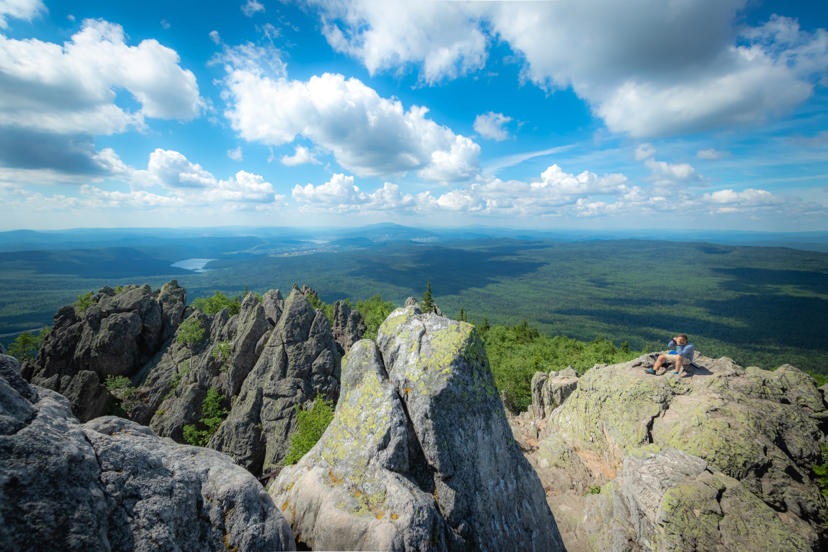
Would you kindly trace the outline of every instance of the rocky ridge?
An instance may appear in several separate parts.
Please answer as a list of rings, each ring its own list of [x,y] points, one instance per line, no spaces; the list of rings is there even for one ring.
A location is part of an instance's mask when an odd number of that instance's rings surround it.
[[[345,358],[342,376],[342,392],[333,421],[316,446],[295,465],[284,469],[269,490],[300,540],[319,550],[563,550],[561,539],[538,478],[513,440],[480,339],[473,326],[423,312],[409,300],[405,309],[396,309],[381,326],[376,344],[367,340],[357,342]]]
[[[341,359],[329,321],[321,309],[314,310],[306,295],[295,286],[284,303],[282,315],[266,342],[256,363],[242,383],[238,396],[234,398],[230,415],[210,440],[208,446],[228,454],[253,473],[270,472],[289,452],[289,436],[296,430],[296,407],[319,396],[336,404],[339,397]]]
[[[70,401],[50,389],[29,385],[19,374],[16,358],[0,355],[0,478],[0,549],[30,551],[180,550],[184,551],[223,550],[256,551],[295,550],[294,536],[281,514],[253,476],[222,454],[202,448],[185,446],[157,437],[151,429],[123,418],[101,417],[81,425],[73,414]]]
[[[142,286],[130,285],[118,290],[105,287],[92,297],[92,304],[84,311],[77,305],[66,306],[59,310],[35,360],[24,367],[23,376],[32,383],[58,392],[69,398],[74,414],[84,422],[104,414],[109,410],[109,394],[102,384],[106,376],[135,377],[157,352],[167,346],[181,321],[186,302],[186,291],[173,280],[155,292],[147,285]]]
[[[614,366],[598,365],[579,378],[575,389],[558,407],[548,411],[550,403],[541,391],[532,411],[546,417],[535,418],[530,412],[511,423],[525,445],[526,455],[539,474],[569,550],[811,550],[825,546],[824,521],[828,515],[828,503],[813,480],[812,465],[819,461],[819,443],[824,442],[828,407],[811,377],[787,364],[772,372],[739,366],[726,358],[715,360],[698,355],[696,362],[704,369],[691,371],[683,378],[674,375],[654,376],[643,373],[652,363],[652,355]],[[540,391],[561,377],[535,376]]]
[[[84,422],[112,411],[115,398],[129,419],[152,428],[156,434],[184,443],[184,426],[192,425],[202,431],[203,403],[211,388],[222,397],[222,406],[230,412],[224,429],[219,428],[209,446],[226,452],[256,475],[273,467],[288,453],[290,436],[295,430],[295,406],[315,399],[318,395],[334,402],[338,399],[342,352],[361,337],[365,326],[361,314],[339,301],[334,307],[337,314],[336,334],[322,310],[314,310],[308,298],[319,298],[310,286],[294,287],[286,301],[278,290],[271,290],[259,299],[253,292],[244,297],[238,314],[231,316],[226,308],[214,315],[186,306],[186,291],[173,281],[154,292],[147,286],[127,286],[117,291],[103,287],[85,312],[70,304],[59,311],[36,360],[23,369],[27,380],[59,392],[70,400],[75,414]],[[179,340],[183,321],[196,322],[203,330],[203,337],[192,345]],[[102,381],[109,375],[129,377],[135,387],[108,392]]]

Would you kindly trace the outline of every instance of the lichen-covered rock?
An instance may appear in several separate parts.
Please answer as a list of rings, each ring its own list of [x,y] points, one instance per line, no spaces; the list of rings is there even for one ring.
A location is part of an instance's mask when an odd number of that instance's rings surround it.
[[[578,376],[572,366],[560,371],[552,371],[548,375],[542,372],[537,372],[534,376],[532,382],[532,412],[536,419],[545,419],[568,398],[577,387],[578,383]]]
[[[634,451],[646,446],[679,450],[705,461],[711,471],[738,481],[741,489],[774,511],[785,513],[778,518],[811,549],[824,533],[823,521],[828,513],[828,504],[811,477],[811,466],[819,461],[819,442],[824,438],[820,427],[826,416],[826,407],[812,377],[788,365],[771,372],[753,368],[743,369],[726,358],[714,360],[699,355],[696,360],[703,370],[692,369],[687,377],[649,375],[645,373],[646,358],[618,365],[595,367],[580,378],[577,388],[561,407],[553,412],[541,434],[541,439],[533,460],[550,494],[583,493],[583,485],[603,485],[616,478]],[[736,489],[733,484],[727,482],[727,489]],[[742,538],[731,534],[734,543]]]
[[[365,550],[563,550],[563,544],[539,481],[512,438],[480,338],[471,325],[428,314],[413,305],[393,312],[379,330],[378,347],[368,340],[359,341],[348,354],[343,371],[342,394],[334,420],[317,445],[295,466],[284,470],[270,490],[298,534],[315,548]]]
[[[379,330],[378,347],[368,341],[360,341],[348,355],[343,380],[343,394],[333,422],[318,444],[297,465],[282,472],[270,491],[299,534],[313,540],[313,548],[341,547],[358,550],[563,550],[563,545],[539,481],[512,438],[481,341],[472,325],[421,312],[414,304],[391,314]]]
[[[107,412],[109,402],[102,399],[108,395],[102,381],[94,382],[87,372],[95,372],[99,380],[111,375],[133,377],[152,359],[178,327],[186,299],[186,291],[173,280],[154,293],[148,285],[140,286],[130,285],[117,292],[109,287],[102,288],[93,298],[93,303],[83,312],[75,305],[63,307],[54,317],[54,324],[45,337],[37,358],[28,364],[24,377],[30,382],[71,396],[74,413],[84,422]]]
[[[422,314],[415,306],[393,312],[380,328],[377,341],[390,379],[404,404],[427,462],[433,473],[434,494],[442,514],[457,539],[462,538],[473,550],[526,549],[530,547],[552,551],[563,547],[554,519],[548,507],[540,482],[513,439],[502,404],[499,398],[481,339],[472,325],[431,314]]]
[[[29,386],[21,379],[10,384],[4,373],[0,377],[0,550],[52,551],[165,550],[201,551],[234,549],[251,551],[294,550],[293,534],[267,494],[250,474],[235,465],[230,458],[213,451],[180,445],[159,438],[148,428],[120,418],[102,417],[81,426],[72,414],[69,402],[63,396],[44,388],[27,389],[24,394],[35,399],[29,400],[15,390],[21,385]]]
[[[634,451],[625,458],[619,477],[604,487],[600,493],[587,496],[583,527],[592,549],[602,551],[628,550],[637,547],[644,550],[689,552],[753,550],[796,551],[814,549],[818,544],[806,523],[786,524],[779,515],[736,480],[708,466],[702,459],[674,449],[661,450],[651,445]]]
[[[450,533],[429,489],[418,486],[417,475],[421,480],[429,473],[418,443],[408,431],[405,410],[384,369],[379,351],[373,342],[364,340],[356,343],[344,360],[342,392],[334,420],[318,443],[298,464],[284,468],[270,490],[274,501],[287,518],[298,538],[315,549],[328,550],[413,550],[446,549],[446,539]]]
[[[336,301],[334,304],[333,317],[333,334],[336,341],[341,347],[343,354],[348,352],[353,344],[361,339],[366,330],[365,322],[359,311],[353,310],[343,301]]]
[[[305,294],[295,286],[287,299],[277,326],[270,334],[259,359],[244,381],[228,417],[211,439],[208,446],[232,456],[239,464],[257,475],[272,470],[289,453],[289,437],[296,429],[295,407],[318,396],[336,402],[339,396],[341,360],[328,319],[321,310],[314,310]]]

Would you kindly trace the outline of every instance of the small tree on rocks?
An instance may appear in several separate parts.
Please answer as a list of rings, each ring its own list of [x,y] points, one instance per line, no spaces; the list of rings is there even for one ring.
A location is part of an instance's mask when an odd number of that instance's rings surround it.
[[[204,329],[202,326],[200,321],[196,317],[192,317],[180,324],[178,335],[176,338],[176,343],[183,344],[190,349],[190,360],[192,359],[194,347],[200,342],[204,333]]]
[[[423,296],[421,303],[421,310],[425,313],[434,312],[434,304],[432,296],[431,284],[429,279],[427,286],[427,289]]]

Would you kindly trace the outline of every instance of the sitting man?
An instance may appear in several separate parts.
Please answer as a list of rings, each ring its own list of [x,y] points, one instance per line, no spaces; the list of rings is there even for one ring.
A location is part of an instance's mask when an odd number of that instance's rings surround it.
[[[666,365],[675,364],[674,374],[678,375],[683,374],[683,367],[688,365],[694,360],[694,349],[693,345],[688,343],[688,339],[686,334],[679,334],[669,342],[668,347],[672,348],[675,347],[675,353],[671,352],[669,355],[659,355],[654,367],[646,372],[657,375],[662,365]]]

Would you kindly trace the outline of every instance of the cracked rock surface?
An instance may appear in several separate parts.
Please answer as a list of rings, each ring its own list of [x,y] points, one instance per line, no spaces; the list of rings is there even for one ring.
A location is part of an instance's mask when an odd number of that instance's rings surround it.
[[[186,291],[173,280],[154,292],[149,285],[128,285],[118,292],[106,286],[91,298],[93,302],[83,313],[76,305],[66,305],[55,314],[53,325],[46,336],[36,359],[28,364],[24,376],[30,383],[59,392],[69,399],[74,414],[83,422],[107,413],[109,405],[109,394],[103,384],[106,375],[134,377],[170,339],[181,322],[186,302]]]
[[[73,415],[68,399],[48,389],[29,386],[18,373],[6,368],[8,357],[0,357],[0,452],[0,550],[122,551],[149,550],[215,551],[233,549],[241,551],[294,550],[293,532],[255,479],[226,456],[210,450],[180,445],[156,436],[152,430],[125,419],[104,416],[82,425]]]
[[[305,285],[304,292],[295,286],[284,303],[277,325],[270,334],[255,364],[246,376],[232,404],[232,411],[209,441],[208,447],[228,454],[240,465],[257,475],[273,470],[290,451],[290,435],[296,431],[296,407],[319,396],[335,403],[339,399],[341,359],[330,323],[322,310],[314,310],[306,295],[316,294]]]
[[[542,422],[537,447],[527,455],[541,479],[569,550],[604,550],[819,550],[826,546],[825,520],[828,515],[828,503],[813,478],[812,465],[820,463],[819,443],[824,442],[828,406],[811,376],[787,364],[769,372],[755,367],[742,368],[726,357],[718,360],[698,355],[696,361],[703,369],[691,369],[685,377],[647,375],[643,369],[653,363],[649,356],[613,366],[599,365],[583,374],[569,397]],[[660,476],[647,479],[650,468]]]
[[[512,438],[480,338],[472,325],[421,312],[415,303],[392,313],[380,328],[377,344],[365,339],[354,344],[343,363],[341,396],[333,421],[315,447],[295,465],[284,469],[269,490],[300,541],[321,550],[450,550],[454,551],[565,550],[553,516],[547,504],[540,481]]]

